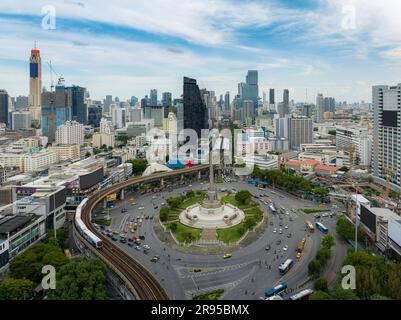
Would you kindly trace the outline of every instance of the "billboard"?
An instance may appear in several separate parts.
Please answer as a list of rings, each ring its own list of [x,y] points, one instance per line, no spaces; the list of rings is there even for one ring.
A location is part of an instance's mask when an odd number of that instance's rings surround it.
[[[361,205],[360,216],[360,220],[372,233],[376,234],[376,215],[371,212],[367,206]]]
[[[401,248],[401,221],[398,221],[392,218],[390,218],[388,222],[388,238],[397,245]]]
[[[114,194],[108,195],[106,198],[106,199],[108,202],[112,201],[116,201],[117,196],[114,192]]]

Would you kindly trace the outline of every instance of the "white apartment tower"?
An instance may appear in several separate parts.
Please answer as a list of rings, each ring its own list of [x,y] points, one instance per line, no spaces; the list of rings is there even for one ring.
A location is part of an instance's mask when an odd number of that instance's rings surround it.
[[[68,121],[63,125],[59,126],[56,131],[56,144],[61,145],[83,145],[84,141],[84,125],[75,121]]]

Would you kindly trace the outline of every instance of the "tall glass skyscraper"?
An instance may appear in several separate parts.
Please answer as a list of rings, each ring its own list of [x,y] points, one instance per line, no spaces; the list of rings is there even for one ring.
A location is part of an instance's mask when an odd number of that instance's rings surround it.
[[[3,123],[7,125],[9,124],[8,120],[9,106],[9,96],[6,90],[0,90],[0,123]]]
[[[184,122],[184,129],[191,129],[195,130],[199,138],[201,138],[201,129],[208,129],[208,111],[203,100],[196,80],[190,78],[184,77],[183,88],[183,100]]]
[[[86,124],[88,119],[87,110],[87,106],[85,102],[85,97],[86,89],[82,87],[76,86],[70,86],[72,87],[67,87],[68,94],[69,94],[71,98],[72,110],[72,120],[76,121],[82,124]]]

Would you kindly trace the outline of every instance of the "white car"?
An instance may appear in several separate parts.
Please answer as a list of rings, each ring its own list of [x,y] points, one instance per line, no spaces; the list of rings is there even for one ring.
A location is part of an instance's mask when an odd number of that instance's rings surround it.
[[[140,210],[143,210],[145,208],[141,206],[142,207],[137,208]]]
[[[288,249],[288,245],[285,245],[283,248],[284,251],[287,251]]]
[[[288,226],[285,226],[285,229],[288,229]]]
[[[277,229],[275,227],[273,230],[273,233],[276,233],[277,231]]]
[[[145,244],[144,246],[143,244],[143,248],[146,250],[149,250],[150,248],[150,246]]]
[[[280,235],[281,234],[283,233],[283,232],[281,228],[279,230]]]

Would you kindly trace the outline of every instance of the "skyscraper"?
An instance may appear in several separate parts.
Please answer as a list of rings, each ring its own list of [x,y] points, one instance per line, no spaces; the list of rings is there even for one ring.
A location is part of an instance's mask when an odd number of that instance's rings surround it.
[[[158,101],[157,93],[157,89],[152,89],[150,92],[150,105],[153,106],[157,106],[157,99]]]
[[[65,87],[62,79],[61,78],[55,88],[55,91],[46,91],[42,93],[42,97],[41,99],[42,103],[41,112],[41,122],[42,134],[48,138],[48,142],[51,143],[55,140],[55,134],[57,127],[63,124],[67,121],[71,120],[72,113],[71,108],[71,97]]]
[[[243,101],[248,100],[252,100],[254,103],[255,110],[258,106],[258,97],[259,93],[258,80],[258,71],[256,70],[249,70],[246,76],[246,82],[244,83],[240,83],[239,86],[239,91],[240,99]]]
[[[102,109],[100,105],[91,105],[88,109],[88,124],[91,125],[96,128],[100,126],[100,121],[102,118]]]
[[[290,122],[290,148],[294,150],[299,150],[301,144],[313,144],[313,122],[311,118],[303,117],[291,117]]]
[[[275,103],[275,90],[271,88],[270,90],[269,88],[269,103],[270,105],[274,105]]]
[[[335,111],[335,99],[332,97],[325,97],[324,100],[324,111],[327,112],[332,112],[334,115]]]
[[[317,123],[321,123],[324,122],[324,99],[323,94],[318,94],[316,100],[316,111],[315,120]]]
[[[29,109],[31,113],[32,118],[31,119],[37,123],[41,122],[40,121],[41,103],[42,79],[42,72],[41,63],[40,50],[34,49],[31,50],[30,63],[30,72],[29,95]]]
[[[204,102],[203,101],[199,88],[195,79],[184,77],[183,82],[183,107],[184,129],[192,129],[196,132],[199,139],[201,138],[201,129],[208,129],[208,112]]]
[[[227,91],[225,94],[224,99],[224,113],[226,116],[230,116],[230,92]]]
[[[86,124],[87,122],[88,115],[87,114],[87,106],[85,102],[85,97],[86,89],[82,87],[78,86],[72,86],[66,88],[71,98],[72,108],[72,120],[78,122],[82,124]]]
[[[168,107],[172,106],[172,94],[169,92],[163,92],[162,95],[162,106],[166,108],[170,108]]]
[[[401,104],[399,97],[401,94],[401,82],[398,85],[389,87],[384,85],[372,86],[373,118],[374,131],[373,136],[372,169],[373,176],[382,179],[383,184],[387,177],[387,173],[391,171],[390,178],[390,182],[394,184],[401,190],[401,165],[400,167],[401,155],[400,151],[401,143],[400,125],[399,121],[401,113]]]
[[[104,101],[103,112],[105,113],[109,113],[110,111],[110,106],[113,102],[112,95],[106,95],[106,97]]]
[[[284,89],[283,94],[283,104],[284,112],[285,116],[286,114],[290,114],[290,110],[289,95],[289,91],[288,89]]]
[[[9,96],[6,90],[0,90],[0,123],[3,123],[7,125],[9,124],[8,118],[9,108]]]

